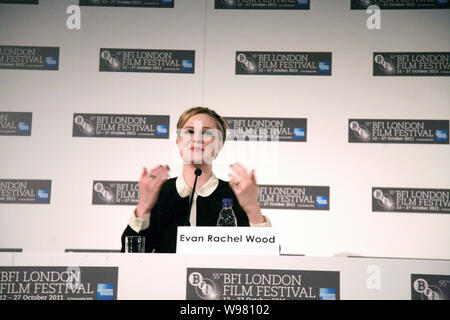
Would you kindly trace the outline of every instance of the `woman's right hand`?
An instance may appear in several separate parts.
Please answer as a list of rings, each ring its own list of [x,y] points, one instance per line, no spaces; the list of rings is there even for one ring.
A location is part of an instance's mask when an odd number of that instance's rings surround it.
[[[150,213],[156,203],[162,184],[168,179],[168,175],[169,167],[161,165],[152,169],[148,172],[144,166],[141,176],[138,186],[139,186],[140,196],[136,209],[135,213],[136,217],[141,218]]]

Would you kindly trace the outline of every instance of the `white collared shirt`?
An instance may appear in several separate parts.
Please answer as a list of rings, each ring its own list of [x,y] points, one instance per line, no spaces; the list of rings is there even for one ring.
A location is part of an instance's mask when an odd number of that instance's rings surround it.
[[[197,211],[196,204],[197,196],[206,197],[210,196],[216,189],[219,183],[219,180],[213,173],[209,180],[200,188],[194,192],[194,197],[191,209],[190,220],[190,225],[195,227],[196,223],[196,215]],[[129,226],[137,233],[148,228],[150,225],[150,213],[141,218],[136,217],[134,211],[129,221]],[[176,180],[176,189],[178,193],[181,198],[189,197],[192,193],[192,189],[186,183],[182,175],[179,175]],[[265,222],[257,224],[249,224],[253,227],[271,227],[271,221],[264,215]]]
[[[196,226],[196,216],[197,214],[196,203],[198,195],[203,197],[207,197],[211,195],[217,187],[219,183],[219,181],[213,173],[209,180],[199,189],[194,193],[190,215],[190,219],[189,221],[191,226]],[[184,198],[190,196],[193,190],[186,184],[182,175],[176,178],[176,187],[177,191],[181,198]]]

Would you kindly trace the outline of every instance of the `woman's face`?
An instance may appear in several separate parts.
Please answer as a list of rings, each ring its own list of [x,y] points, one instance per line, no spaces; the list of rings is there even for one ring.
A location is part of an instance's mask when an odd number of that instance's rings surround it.
[[[223,138],[215,119],[206,114],[196,114],[187,120],[182,129],[179,129],[177,139],[177,145],[184,163],[191,164],[211,164],[220,151],[223,145]]]

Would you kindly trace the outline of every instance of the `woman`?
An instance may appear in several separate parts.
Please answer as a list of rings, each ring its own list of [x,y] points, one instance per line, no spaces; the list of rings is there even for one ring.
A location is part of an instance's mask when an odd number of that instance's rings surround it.
[[[168,166],[158,166],[149,171],[144,167],[139,183],[140,198],[127,227],[122,234],[122,253],[124,249],[125,237],[136,235],[145,236],[145,252],[176,252],[176,245],[177,227],[186,225],[207,226],[215,226],[222,207],[222,199],[231,198],[238,226],[271,226],[270,222],[261,212],[257,199],[257,185],[254,170],[249,174],[244,166],[237,163],[230,166],[232,171],[229,175],[231,179],[229,183],[219,179],[212,173],[212,163],[222,148],[226,138],[226,123],[218,114],[209,108],[195,107],[185,111],[180,117],[177,124],[177,137],[176,142],[184,162],[182,175],[168,180]],[[191,195],[194,183],[196,169],[201,169],[202,174],[198,177],[189,218],[189,199]]]

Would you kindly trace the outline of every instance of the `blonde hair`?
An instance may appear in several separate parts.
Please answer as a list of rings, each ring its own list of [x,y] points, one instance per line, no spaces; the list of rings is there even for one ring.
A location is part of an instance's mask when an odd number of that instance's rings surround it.
[[[206,107],[196,106],[198,107],[193,107],[185,111],[181,114],[177,123],[177,129],[182,129],[185,123],[193,116],[199,114],[206,114],[216,120],[219,129],[222,134],[223,139],[223,143],[225,142],[226,138],[226,133],[227,125],[223,118],[219,115],[213,110]]]

